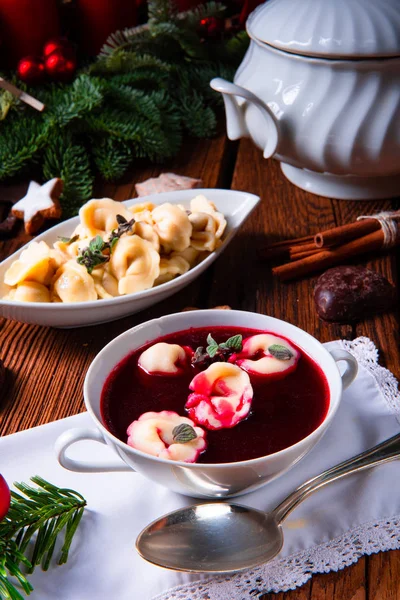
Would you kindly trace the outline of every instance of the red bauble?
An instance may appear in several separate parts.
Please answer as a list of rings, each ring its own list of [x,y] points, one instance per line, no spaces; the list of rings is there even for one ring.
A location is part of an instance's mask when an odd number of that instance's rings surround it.
[[[52,52],[45,60],[45,69],[47,73],[54,81],[67,82],[71,81],[75,73],[77,64],[75,54],[71,51],[67,51],[64,49],[59,49]]]
[[[65,52],[73,52],[73,48],[71,43],[67,39],[63,38],[55,38],[47,41],[43,48],[43,57],[46,58],[55,51],[58,50]]]
[[[206,37],[216,37],[220,35],[224,29],[224,23],[223,19],[221,19],[214,17],[208,17],[200,20],[199,28],[201,33]]]
[[[8,486],[3,476],[0,473],[0,521],[6,515],[9,509],[11,498],[10,491]]]
[[[45,77],[45,70],[43,61],[39,57],[29,56],[20,60],[17,67],[17,74],[19,78],[26,83],[30,84],[34,84],[39,83],[43,81]]]

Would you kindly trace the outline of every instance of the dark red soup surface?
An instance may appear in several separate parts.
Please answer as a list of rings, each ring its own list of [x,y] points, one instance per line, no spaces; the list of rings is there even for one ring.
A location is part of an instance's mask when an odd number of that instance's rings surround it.
[[[306,437],[322,423],[329,407],[329,390],[326,378],[318,365],[292,342],[287,340],[301,352],[297,368],[283,379],[275,380],[249,375],[254,392],[251,411],[248,417],[233,428],[206,432],[208,447],[199,459],[199,463],[223,463],[247,460],[267,455],[288,447]],[[209,332],[220,343],[239,333],[246,337],[266,331],[227,327],[209,327],[192,329],[172,334],[153,341],[127,356],[116,366],[107,379],[102,392],[101,406],[103,421],[110,432],[123,441],[127,441],[126,431],[131,422],[138,419],[144,412],[153,411],[172,410],[183,416],[187,416],[184,406],[190,393],[189,384],[199,369],[189,365],[187,371],[178,376],[148,375],[138,365],[138,358],[145,349],[160,341],[190,346],[194,349],[206,345],[206,338]]]

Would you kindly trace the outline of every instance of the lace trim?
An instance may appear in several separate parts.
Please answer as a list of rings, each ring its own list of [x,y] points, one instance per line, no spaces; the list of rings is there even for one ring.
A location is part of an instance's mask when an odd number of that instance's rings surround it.
[[[342,347],[351,353],[357,359],[358,363],[365,367],[369,371],[376,381],[385,399],[390,410],[395,416],[400,424],[400,396],[398,388],[398,382],[394,375],[387,369],[378,364],[379,352],[373,342],[367,337],[361,336],[352,341],[340,340]]]
[[[288,591],[306,583],[314,574],[340,570],[356,562],[361,556],[400,548],[400,515],[390,518],[358,526],[330,541],[307,549],[282,559],[278,558],[263,566],[231,576],[217,576],[199,579],[193,582],[175,587],[166,592],[156,596],[152,600],[230,600],[238,598],[242,600],[255,600],[264,593]],[[340,341],[342,347],[352,353],[357,359],[374,377],[391,411],[400,423],[400,399],[397,380],[391,372],[378,364],[378,351],[373,342],[367,337],[360,337],[352,341]]]

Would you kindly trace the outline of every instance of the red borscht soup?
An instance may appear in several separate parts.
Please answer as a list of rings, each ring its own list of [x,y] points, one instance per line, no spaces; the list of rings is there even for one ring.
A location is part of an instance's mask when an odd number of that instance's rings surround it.
[[[131,423],[138,420],[143,413],[167,411],[172,411],[184,417],[193,416],[193,409],[186,407],[188,396],[197,397],[189,387],[195,377],[217,361],[233,361],[247,371],[253,392],[249,413],[237,423],[215,429],[212,424],[205,429],[206,449],[195,459],[200,463],[225,463],[248,460],[268,455],[293,445],[306,437],[322,423],[328,411],[330,398],[328,383],[320,367],[302,350],[289,340],[281,336],[296,356],[296,365],[278,364],[278,372],[261,374],[248,368],[248,364],[258,364],[241,359],[243,352],[232,355],[232,349],[217,350],[217,356],[204,358],[208,349],[232,339],[242,336],[244,350],[253,343],[253,361],[263,358],[263,354],[252,340],[258,340],[258,334],[278,335],[272,332],[234,327],[203,327],[179,332],[154,340],[128,355],[115,367],[108,377],[102,390],[101,409],[104,424],[111,433],[126,444],[128,438],[127,430]],[[149,373],[142,368],[139,361],[145,350],[160,342],[181,345],[187,353],[192,350],[191,359],[179,363],[176,373]],[[273,344],[268,348],[278,360],[284,361],[289,359],[282,344]],[[208,344],[207,338],[211,333],[213,344]],[[195,352],[201,346],[203,351]]]

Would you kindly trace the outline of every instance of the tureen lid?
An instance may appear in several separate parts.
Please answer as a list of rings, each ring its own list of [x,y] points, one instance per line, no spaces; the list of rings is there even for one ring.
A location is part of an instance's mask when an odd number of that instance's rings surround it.
[[[358,58],[400,56],[400,0],[268,0],[252,13],[247,22],[247,31],[251,37],[284,51],[304,55],[337,58]]]

